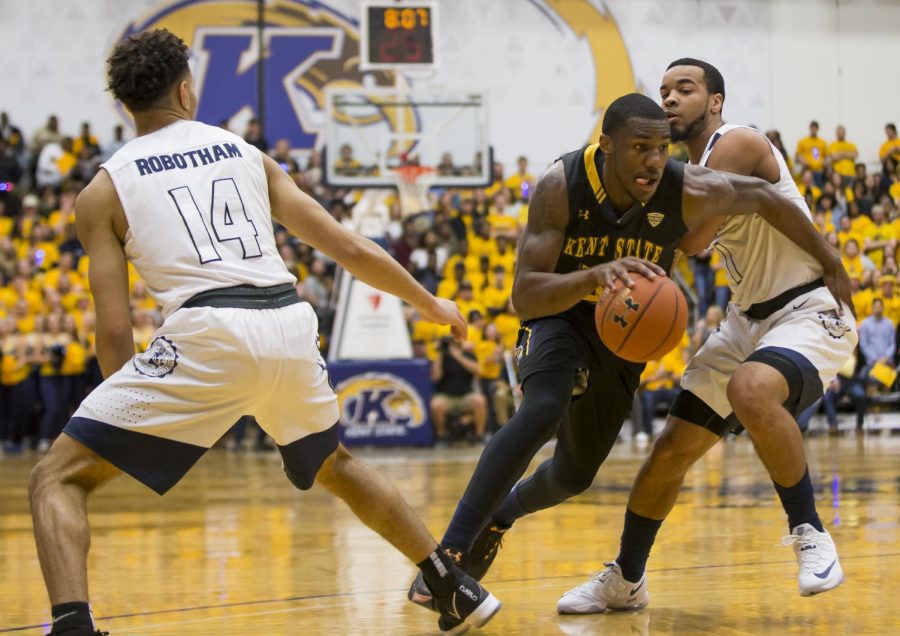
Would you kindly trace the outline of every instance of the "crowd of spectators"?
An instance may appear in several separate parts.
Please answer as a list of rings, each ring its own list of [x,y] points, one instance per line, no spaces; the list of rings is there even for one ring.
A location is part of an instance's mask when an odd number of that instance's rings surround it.
[[[0,420],[0,442],[7,453],[27,448],[46,449],[85,394],[101,380],[94,352],[94,314],[87,275],[87,259],[76,235],[73,211],[75,197],[104,161],[127,141],[121,125],[103,143],[86,122],[73,137],[55,115],[28,136],[4,113],[0,113]],[[404,217],[397,201],[388,201],[389,219],[378,241],[432,293],[456,300],[471,325],[467,342],[454,343],[445,328],[423,321],[410,309],[407,315],[415,355],[431,360],[435,393],[430,410],[440,441],[462,437],[477,441],[508,421],[517,399],[514,360],[518,323],[510,299],[517,241],[524,225],[535,180],[525,157],[519,157],[513,173],[506,177],[502,163],[493,165],[493,183],[486,188],[434,190],[429,211]],[[900,318],[900,297],[896,289],[900,240],[900,142],[893,124],[887,124],[877,170],[869,170],[841,126],[830,144],[818,137],[818,125],[812,121],[809,136],[800,141],[793,156],[786,151],[776,130],[766,133],[788,161],[820,231],[841,253],[854,285],[854,306],[861,322],[861,344],[856,358],[829,389],[824,401],[830,423],[836,421],[834,406],[845,394],[852,399],[861,423],[873,385],[892,385],[896,354],[896,331]],[[680,347],[661,360],[648,364],[636,402],[635,417],[639,440],[653,436],[652,415],[671,398],[688,358],[722,319],[729,293],[723,267],[715,249],[679,263],[679,271],[692,289],[700,318]],[[301,188],[321,203],[339,222],[349,224],[358,191],[325,186],[318,153],[299,155],[282,139],[271,147],[254,119],[242,134],[248,142],[273,156]],[[276,242],[288,269],[298,277],[298,293],[312,304],[319,318],[323,348],[327,349],[334,310],[332,295],[336,272],[330,259],[276,227]],[[143,351],[161,321],[159,309],[133,268],[129,271],[135,348]],[[352,161],[352,149],[339,152],[339,160]],[[238,438],[242,440],[245,422],[240,423]]]

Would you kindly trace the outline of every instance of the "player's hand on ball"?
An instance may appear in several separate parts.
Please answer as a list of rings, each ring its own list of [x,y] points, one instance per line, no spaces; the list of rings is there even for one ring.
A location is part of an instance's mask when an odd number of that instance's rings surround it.
[[[465,340],[467,333],[467,322],[463,317],[455,302],[447,299],[432,297],[432,301],[429,305],[417,308],[421,317],[425,320],[439,324],[450,326],[452,335],[458,340]]]
[[[634,279],[628,272],[635,272],[651,280],[657,276],[666,276],[665,270],[655,264],[645,260],[634,257],[625,257],[610,262],[595,266],[593,269],[596,275],[597,287],[610,288],[615,285],[615,280],[620,280],[628,287],[634,287]]]

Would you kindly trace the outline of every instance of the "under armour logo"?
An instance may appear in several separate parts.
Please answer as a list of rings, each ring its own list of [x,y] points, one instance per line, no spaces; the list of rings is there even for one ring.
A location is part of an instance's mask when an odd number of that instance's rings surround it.
[[[578,217],[582,220],[588,220],[589,218],[589,210],[585,209],[581,209],[578,213]]]
[[[627,327],[629,323],[627,322],[623,316],[619,315],[615,315],[614,318],[614,322],[620,324],[623,328]]]

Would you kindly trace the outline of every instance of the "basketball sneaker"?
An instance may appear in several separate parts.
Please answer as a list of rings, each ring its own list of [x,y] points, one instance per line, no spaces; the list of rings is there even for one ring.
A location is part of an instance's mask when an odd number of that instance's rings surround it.
[[[602,613],[608,609],[626,611],[643,609],[649,603],[650,597],[647,588],[645,573],[637,583],[629,582],[623,578],[619,565],[614,562],[604,564],[607,566],[605,570],[594,575],[586,582],[564,593],[557,603],[558,614],[587,614]]]
[[[408,600],[413,603],[435,612],[439,611],[432,594],[425,582],[423,574],[419,571],[413,581],[407,594]],[[448,548],[444,548],[444,553],[451,558],[455,565],[465,571],[466,567],[465,564],[467,560],[461,551],[456,552]]]
[[[497,523],[492,521],[481,532],[476,539],[468,556],[465,569],[468,574],[479,581],[483,579],[496,557],[502,544],[504,535],[511,526],[504,527]]]
[[[101,631],[91,626],[87,626],[82,623],[76,612],[72,612],[58,617],[51,626],[51,631],[45,636],[105,636],[109,633]]]
[[[60,630],[54,628],[45,636],[108,636],[109,632],[94,630],[93,628],[81,626],[76,628]]]
[[[434,596],[434,603],[440,615],[438,622],[439,627],[442,633],[452,635],[463,634],[472,627],[481,627],[491,620],[496,613],[501,609],[501,603],[475,580],[456,566],[454,572],[456,579],[454,591],[447,597]]]
[[[839,561],[834,542],[827,530],[820,532],[811,525],[806,523],[795,527],[790,535],[785,536],[782,540],[782,545],[792,545],[800,567],[798,578],[798,584],[800,595],[805,597],[827,591],[836,587],[843,582],[843,572]]]
[[[482,530],[474,542],[471,553],[467,555],[461,552],[455,552],[449,549],[443,550],[451,559],[469,575],[478,581],[482,580],[496,557],[502,542],[503,536],[510,526],[503,527],[493,521]],[[408,592],[408,600],[433,611],[437,611],[430,591],[425,583],[422,573],[419,571]]]

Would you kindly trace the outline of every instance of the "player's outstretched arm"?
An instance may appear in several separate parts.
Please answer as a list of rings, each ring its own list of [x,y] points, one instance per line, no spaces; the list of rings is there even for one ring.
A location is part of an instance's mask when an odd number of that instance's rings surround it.
[[[120,236],[124,238],[125,228],[124,213],[111,179],[105,170],[101,170],[79,195],[75,204],[77,235],[89,258],[89,280],[96,313],[96,346],[97,356],[103,376],[107,377],[121,368],[134,354],[134,343],[130,315],[127,261]]]
[[[453,336],[465,339],[467,324],[453,301],[436,298],[415,281],[410,274],[385,251],[372,241],[344,227],[313,199],[301,191],[279,165],[268,156],[262,155],[266,173],[273,216],[298,238],[331,257],[361,281],[381,290],[399,297],[417,309],[423,319],[450,326]]]
[[[685,170],[683,204],[683,215],[687,227],[694,227],[713,217],[721,215],[744,215],[757,214],[812,256],[822,265],[824,282],[838,303],[838,310],[842,313],[841,300],[852,310],[852,304],[849,278],[837,254],[797,205],[783,195],[774,187],[762,179],[727,174],[696,166],[688,166]]]
[[[557,314],[570,308],[599,287],[611,285],[617,277],[630,287],[634,282],[627,272],[637,272],[649,278],[666,273],[663,269],[649,262],[634,258],[621,259],[583,270],[563,274],[553,273],[562,249],[569,218],[567,187],[563,164],[557,161],[539,178],[529,207],[528,222],[519,243],[512,297],[513,304],[520,318],[526,320]]]

